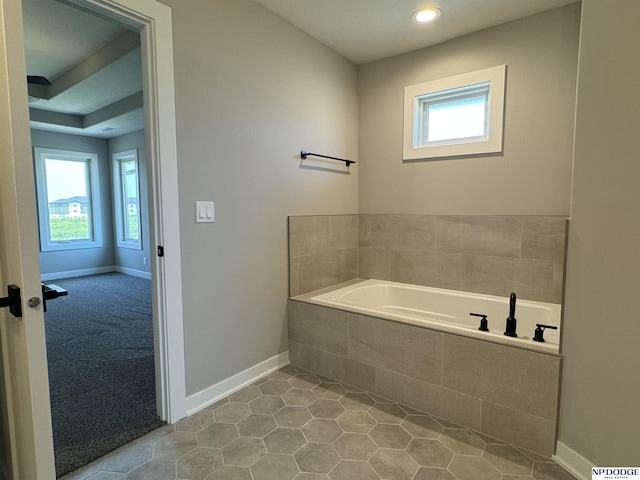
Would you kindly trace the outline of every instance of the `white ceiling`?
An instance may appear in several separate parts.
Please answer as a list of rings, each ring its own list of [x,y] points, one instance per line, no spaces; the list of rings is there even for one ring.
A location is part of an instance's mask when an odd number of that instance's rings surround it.
[[[22,0],[27,71],[28,75],[46,76],[52,83],[51,87],[30,87],[30,94],[42,98],[30,104],[32,128],[105,138],[110,138],[143,128],[141,61],[138,35],[104,19],[93,16],[57,0]],[[459,36],[579,1],[575,0],[253,0],[356,64],[361,64],[433,45]],[[413,12],[424,6],[435,6],[443,12],[434,24],[418,25],[410,19]]]
[[[575,0],[254,0],[356,64],[361,64],[430,46],[463,35],[579,1]],[[439,8],[442,12],[440,18],[431,24],[415,24],[411,18],[414,11],[427,6]]]
[[[102,138],[109,138],[140,130],[143,126],[141,61],[139,35],[119,25],[97,17],[55,0],[22,0],[25,53],[27,74],[46,77],[52,83],[51,87],[29,87],[29,94],[42,98],[29,104],[32,128]]]

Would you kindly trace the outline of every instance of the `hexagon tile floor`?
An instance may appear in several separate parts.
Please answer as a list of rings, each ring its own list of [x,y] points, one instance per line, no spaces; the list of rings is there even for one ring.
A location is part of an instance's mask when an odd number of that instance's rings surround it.
[[[291,366],[287,366],[174,425],[163,427],[77,471],[65,476],[64,480],[371,480],[573,480],[575,479],[551,460],[417,411]]]

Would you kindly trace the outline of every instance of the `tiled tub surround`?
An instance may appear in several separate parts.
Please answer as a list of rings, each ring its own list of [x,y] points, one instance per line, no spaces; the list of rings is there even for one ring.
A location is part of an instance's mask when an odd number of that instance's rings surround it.
[[[501,345],[335,309],[306,303],[305,295],[288,301],[289,355],[292,364],[432,414],[455,423],[547,456],[552,454],[555,447],[557,406],[561,357]]]
[[[545,455],[553,453],[555,445],[558,391],[561,360],[559,356],[520,349],[306,303],[304,294],[356,278],[370,278],[507,297],[514,290],[521,299],[561,304],[565,254],[566,218],[558,216],[456,216],[405,214],[356,215],[289,217],[290,296],[301,296],[288,302],[289,353],[292,364],[361,388]]]
[[[289,218],[290,266],[290,295],[294,296],[306,293],[354,278],[370,278],[502,296],[508,296],[511,291],[517,292],[519,298],[554,303],[561,303],[565,252],[566,218],[559,216],[472,216],[362,214],[358,215],[298,216]]]
[[[358,215],[323,215],[319,216],[297,216],[289,217],[289,256],[290,278],[290,296],[295,296],[349,280],[357,277]]]

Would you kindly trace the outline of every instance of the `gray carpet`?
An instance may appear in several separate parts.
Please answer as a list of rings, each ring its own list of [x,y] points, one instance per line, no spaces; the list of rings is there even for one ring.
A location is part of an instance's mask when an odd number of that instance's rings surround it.
[[[45,317],[56,469],[58,477],[74,470],[162,425],[162,421],[156,416],[151,287],[151,281],[117,273],[48,281],[68,290],[68,295],[48,302]]]

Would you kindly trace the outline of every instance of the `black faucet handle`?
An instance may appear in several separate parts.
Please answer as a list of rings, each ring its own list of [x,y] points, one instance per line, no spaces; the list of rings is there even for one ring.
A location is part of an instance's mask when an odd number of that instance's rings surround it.
[[[516,300],[516,296],[515,292],[511,292],[510,297],[510,303],[509,318],[515,318]]]
[[[544,335],[545,328],[546,329],[551,329],[555,330],[559,328],[556,326],[541,324],[536,324],[536,327],[533,340],[539,342],[545,342]]]
[[[480,322],[480,326],[478,329],[482,331],[489,331],[488,326],[487,315],[485,314],[474,313],[470,313],[471,316],[482,317]]]

